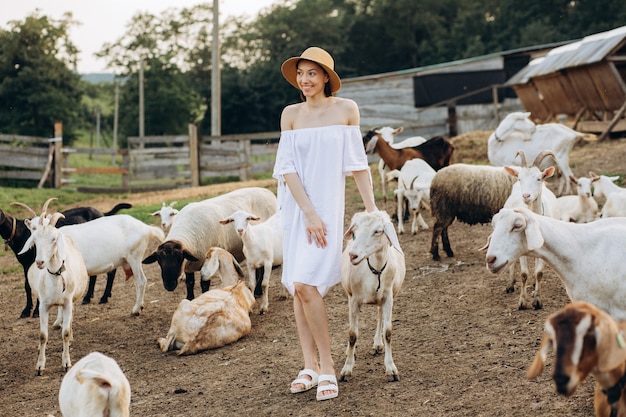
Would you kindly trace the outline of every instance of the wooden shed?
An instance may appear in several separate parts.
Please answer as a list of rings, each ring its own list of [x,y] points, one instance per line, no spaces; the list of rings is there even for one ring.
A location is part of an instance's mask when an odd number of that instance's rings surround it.
[[[578,41],[553,49],[544,56],[534,59],[523,69],[506,83],[515,90],[525,110],[531,112],[533,119],[540,123],[555,120],[564,122],[580,131],[598,133],[602,133],[601,138],[605,137],[609,132],[626,132],[626,120],[623,115],[626,107],[626,25],[612,30],[588,36]]]
[[[339,95],[356,100],[361,112],[361,126],[365,129],[381,126],[404,127],[403,137],[418,135],[428,137],[439,135],[449,136],[477,130],[494,130],[501,118],[510,112],[524,110],[521,102],[512,88],[505,85],[507,81],[534,59],[544,56],[555,47],[566,44],[561,42],[501,52],[434,65],[379,74],[343,79]]]

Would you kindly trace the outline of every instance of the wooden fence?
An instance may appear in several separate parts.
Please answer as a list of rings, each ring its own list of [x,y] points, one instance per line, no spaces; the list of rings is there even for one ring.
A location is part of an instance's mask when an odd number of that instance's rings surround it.
[[[196,186],[213,177],[235,177],[242,182],[251,179],[253,175],[271,172],[274,164],[280,132],[272,132],[218,136],[198,136],[195,125],[190,125],[188,135],[170,136],[128,137],[128,148],[119,150],[67,147],[63,147],[60,133],[54,139],[6,135],[0,135],[0,186],[4,179],[38,180],[40,187],[48,178],[52,187],[58,188],[74,184],[72,176],[77,174],[116,175],[121,177],[120,187],[80,187],[80,191],[97,192],[118,192],[156,190]],[[120,166],[84,167],[71,166],[70,156],[74,154],[104,155],[108,158],[121,160]]]

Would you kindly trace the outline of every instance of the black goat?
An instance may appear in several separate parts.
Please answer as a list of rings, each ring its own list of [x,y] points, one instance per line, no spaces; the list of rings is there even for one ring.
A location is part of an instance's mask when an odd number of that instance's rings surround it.
[[[35,257],[35,248],[30,249],[22,255],[17,255],[22,249],[25,243],[31,235],[30,230],[24,225],[24,220],[20,220],[6,214],[0,208],[0,235],[4,239],[5,247],[10,247],[16,255],[18,261],[23,267],[25,279],[26,305],[19,318],[29,317],[32,309],[34,318],[39,316],[39,308],[38,301],[34,311],[31,289],[27,276],[28,268],[33,264]],[[61,227],[65,225],[84,223],[91,220],[101,217],[116,214],[119,210],[131,208],[133,205],[126,203],[119,203],[110,212],[103,213],[92,207],[81,207],[73,208],[63,211],[65,218],[60,218],[55,227]],[[107,273],[107,281],[105,291],[99,303],[106,303],[111,295],[112,286],[115,277],[116,269]],[[88,291],[85,295],[82,302],[84,304],[88,304],[93,296],[96,280],[96,276],[90,276]],[[37,214],[32,213],[34,217]]]

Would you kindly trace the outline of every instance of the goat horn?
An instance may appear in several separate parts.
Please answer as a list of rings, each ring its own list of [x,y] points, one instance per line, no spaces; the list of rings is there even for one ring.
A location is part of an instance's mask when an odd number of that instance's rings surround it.
[[[34,217],[38,216],[37,215],[37,213],[31,208],[25,204],[23,203],[17,202],[13,202],[9,205],[18,206],[23,208],[27,211]]]
[[[544,158],[548,156],[552,156],[553,160],[554,158],[555,163],[559,164],[558,163],[556,156],[552,151],[548,150],[545,150],[538,154],[533,163],[533,166],[539,167]]]
[[[526,159],[525,154],[522,150],[520,150],[516,153],[516,157],[519,156],[521,160],[522,163],[521,166],[526,168],[527,167],[527,163]]]
[[[56,212],[58,213],[55,213],[51,216],[49,224],[54,227],[60,218],[65,218],[65,217],[62,213]]]
[[[47,199],[43,206],[41,216],[42,219],[47,213],[48,206],[51,201],[56,200],[58,199],[54,197]]]

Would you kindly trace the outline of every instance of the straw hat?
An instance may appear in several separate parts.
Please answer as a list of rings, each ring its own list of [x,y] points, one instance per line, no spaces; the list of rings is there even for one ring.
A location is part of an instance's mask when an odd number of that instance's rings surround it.
[[[334,61],[331,55],[323,49],[318,47],[309,47],[298,57],[293,57],[288,59],[282,64],[281,69],[283,75],[288,82],[295,87],[299,89],[297,82],[297,62],[302,59],[314,62],[321,66],[325,70],[329,77],[331,93],[335,93],[339,91],[341,87],[341,81],[334,69]]]

